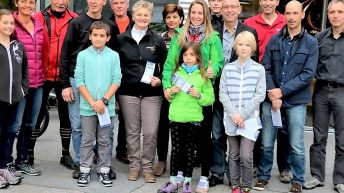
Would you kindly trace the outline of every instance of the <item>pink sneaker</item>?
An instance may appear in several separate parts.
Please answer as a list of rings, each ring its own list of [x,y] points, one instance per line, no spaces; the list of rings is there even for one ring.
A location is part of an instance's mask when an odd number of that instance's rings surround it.
[[[0,169],[0,175],[11,185],[16,185],[20,183],[21,181],[20,177],[17,177],[6,168],[7,169]]]
[[[178,188],[177,184],[174,184],[170,182],[165,183],[163,186],[161,186],[157,192],[160,193],[176,193],[178,192]]]
[[[233,186],[232,189],[232,193],[241,193],[241,191],[239,187],[237,186]]]

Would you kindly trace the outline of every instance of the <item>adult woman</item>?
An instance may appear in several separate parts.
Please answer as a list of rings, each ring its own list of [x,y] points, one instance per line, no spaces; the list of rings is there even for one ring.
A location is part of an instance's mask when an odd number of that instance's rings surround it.
[[[14,133],[20,130],[17,142],[17,157],[15,161],[19,169],[18,170],[25,174],[32,175],[40,175],[40,171],[32,168],[33,160],[28,154],[28,143],[31,137],[32,131],[35,126],[40,109],[42,100],[42,88],[45,78],[44,71],[48,56],[48,34],[43,32],[43,25],[31,16],[35,9],[35,0],[16,0],[15,4],[18,9],[13,15],[15,20],[15,26],[14,35],[16,39],[23,43],[26,51],[28,62],[29,91],[25,98],[20,100],[15,124],[12,130]],[[13,146],[14,139],[9,142]]]
[[[195,0],[190,5],[187,19],[183,28],[176,30],[180,33],[173,37],[171,42],[167,59],[164,66],[163,77],[164,83],[163,88],[165,97],[169,100],[172,96],[171,87],[172,85],[171,80],[173,69],[174,69],[179,55],[180,49],[186,42],[192,41],[201,45],[201,51],[203,59],[203,62],[207,70],[206,71],[208,77],[213,81],[220,75],[223,67],[223,54],[221,42],[217,32],[214,31],[211,25],[211,23],[208,4],[203,0]],[[209,172],[209,165],[211,149],[211,127],[212,117],[211,106],[203,108],[204,119],[202,123],[202,128],[199,132],[199,142],[200,140],[199,154],[202,168],[200,180],[197,187],[196,192],[207,192],[209,187],[207,179]]]
[[[163,39],[152,31],[148,27],[152,19],[153,9],[153,4],[142,0],[135,3],[133,7],[133,18],[134,24],[129,27],[127,31],[118,36],[120,47],[119,52],[121,61],[122,79],[121,86],[117,92],[120,106],[122,110],[127,134],[127,144],[129,164],[129,169],[128,180],[137,181],[140,169],[142,169],[145,182],[155,182],[152,166],[155,154],[157,139],[157,131],[159,120],[162,97],[161,76],[162,66],[166,58],[167,50]],[[141,146],[140,143],[141,129],[143,134],[143,151],[140,157]]]
[[[157,147],[157,152],[159,161],[155,169],[154,174],[157,176],[161,176],[165,172],[167,163],[166,161],[167,159],[168,148],[169,138],[169,128],[168,111],[169,105],[168,101],[164,98],[162,102],[161,112],[158,132]],[[164,8],[162,14],[163,19],[166,26],[167,31],[162,33],[162,37],[165,42],[167,49],[169,48],[170,42],[175,33],[177,33],[176,28],[181,27],[184,19],[184,13],[182,7],[178,5],[174,4],[167,4]]]

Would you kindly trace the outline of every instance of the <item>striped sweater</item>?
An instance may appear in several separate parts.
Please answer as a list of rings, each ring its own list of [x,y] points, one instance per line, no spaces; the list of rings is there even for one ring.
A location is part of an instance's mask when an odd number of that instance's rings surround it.
[[[238,60],[228,64],[223,69],[220,82],[220,89],[219,98],[224,107],[224,110],[230,120],[233,115],[239,113],[245,121],[250,118],[259,117],[259,107],[260,103],[264,100],[266,92],[266,88],[265,69],[261,64],[257,63],[251,59],[250,59],[241,67]],[[236,125],[231,121],[229,122],[233,124],[225,125],[226,134],[230,135],[236,135]]]

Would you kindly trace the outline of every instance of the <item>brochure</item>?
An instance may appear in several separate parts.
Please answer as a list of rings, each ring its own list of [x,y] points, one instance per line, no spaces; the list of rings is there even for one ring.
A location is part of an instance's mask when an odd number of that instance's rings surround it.
[[[111,124],[111,121],[110,116],[108,110],[108,109],[105,105],[104,109],[104,113],[102,114],[97,113],[98,117],[98,121],[99,121],[100,128],[106,127]]]
[[[151,82],[151,78],[153,77],[155,68],[155,63],[148,61],[147,61],[145,70],[143,75],[141,79],[141,82],[148,84],[152,83]]]
[[[172,84],[177,86],[180,87],[183,92],[188,93],[190,88],[194,87],[193,86],[193,85],[187,82],[180,76],[175,74],[172,78]]]

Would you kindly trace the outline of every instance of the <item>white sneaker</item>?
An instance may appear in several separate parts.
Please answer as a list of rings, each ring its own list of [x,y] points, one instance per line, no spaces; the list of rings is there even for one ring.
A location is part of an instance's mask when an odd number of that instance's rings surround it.
[[[195,191],[197,193],[208,193],[209,189],[209,180],[208,182],[207,177],[203,176],[201,176]]]
[[[91,168],[81,167],[80,168],[80,174],[79,178],[77,182],[77,185],[83,187],[87,186],[89,183],[91,178],[90,169]]]

